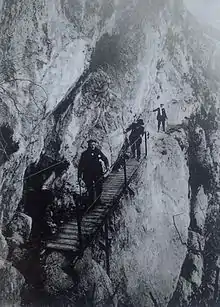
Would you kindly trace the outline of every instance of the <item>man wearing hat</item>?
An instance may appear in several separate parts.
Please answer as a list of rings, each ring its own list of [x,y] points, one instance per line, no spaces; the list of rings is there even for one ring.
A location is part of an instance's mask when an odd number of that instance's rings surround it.
[[[144,134],[144,123],[142,119],[138,119],[137,122],[133,122],[126,130],[126,132],[131,131],[131,133],[129,137],[130,145],[131,145],[132,157],[135,158],[136,156],[136,150],[137,152],[137,159],[139,162],[141,154],[141,149],[142,137]]]
[[[161,124],[162,122],[162,126],[164,133],[165,131],[165,122],[167,118],[166,112],[163,104],[160,104],[160,107],[157,108],[153,110],[153,112],[157,112],[158,129],[158,133],[159,132]]]
[[[82,178],[85,183],[89,196],[91,203],[101,195],[103,182],[103,173],[104,175],[102,164],[104,162],[105,167],[108,171],[109,165],[109,163],[107,158],[102,152],[102,151],[97,148],[97,144],[96,140],[92,139],[91,139],[87,142],[88,144],[88,148],[82,154],[79,162],[78,171],[78,176],[79,182]]]

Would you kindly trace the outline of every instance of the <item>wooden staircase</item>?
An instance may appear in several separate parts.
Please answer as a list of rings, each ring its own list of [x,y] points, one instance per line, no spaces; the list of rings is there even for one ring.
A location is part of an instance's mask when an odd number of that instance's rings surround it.
[[[111,213],[121,197],[125,190],[125,177],[123,169],[119,171],[112,171],[109,175],[105,180],[103,186],[103,191],[99,202],[90,210],[83,215],[81,222],[81,234],[83,246],[84,251],[90,244],[96,236],[101,228],[104,224],[106,219]],[[76,218],[61,227],[58,234],[48,241],[46,245],[48,249],[60,250],[65,251],[70,251],[77,255],[75,256],[82,254],[82,246],[80,245],[78,231],[77,219]],[[126,161],[126,183],[129,184],[129,183],[141,164],[135,159],[130,159]]]

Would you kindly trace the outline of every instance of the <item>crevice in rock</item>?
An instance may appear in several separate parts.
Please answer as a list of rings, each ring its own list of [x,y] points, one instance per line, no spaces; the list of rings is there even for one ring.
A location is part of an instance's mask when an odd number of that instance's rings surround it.
[[[53,203],[58,191],[48,189],[47,187],[43,188],[44,183],[48,180],[53,173],[55,180],[60,177],[63,173],[68,168],[69,164],[65,159],[59,165],[60,158],[58,162],[45,155],[41,155],[41,157],[38,163],[29,165],[25,172],[24,178],[24,185],[23,198],[20,204],[20,209],[32,217],[33,222],[32,231],[32,238],[38,238],[44,237],[50,234],[51,230],[48,224],[52,219],[56,226],[62,218],[62,214],[59,218],[57,213],[57,217],[54,211],[56,207]],[[52,216],[49,216],[51,212]]]
[[[189,184],[191,192],[190,199],[190,223],[188,235],[188,252],[182,267],[177,287],[168,305],[169,307],[182,306],[213,306],[213,298],[214,288],[217,292],[216,279],[216,269],[215,264],[216,260],[216,256],[213,250],[213,240],[212,236],[208,239],[207,229],[209,228],[212,233],[216,221],[210,222],[210,209],[215,210],[211,200],[206,196],[210,193],[215,194],[215,188],[211,155],[210,154],[210,136],[217,128],[214,114],[212,109],[208,114],[202,106],[201,111],[196,114],[191,116],[188,127],[188,138],[189,142],[188,159],[188,164],[190,176],[189,179]]]
[[[14,142],[13,137],[14,132],[12,128],[7,124],[4,124],[0,126],[0,166],[8,160],[9,160],[10,156],[14,153],[19,149],[19,144],[16,142]]]
[[[85,70],[84,70],[83,74],[80,77],[72,89],[70,89],[68,94],[62,99],[52,114],[55,120],[55,126],[60,119],[61,121],[62,116],[66,111],[68,108],[74,101],[77,95],[78,94],[83,83],[87,78],[89,74],[90,70],[89,68]]]

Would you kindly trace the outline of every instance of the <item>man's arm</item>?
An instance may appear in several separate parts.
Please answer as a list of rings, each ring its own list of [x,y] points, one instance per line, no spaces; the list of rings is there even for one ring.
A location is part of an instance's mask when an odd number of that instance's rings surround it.
[[[163,109],[164,113],[166,119],[168,119],[165,109]]]
[[[159,110],[159,108],[157,108],[152,111],[155,112]]]
[[[102,159],[104,163],[106,168],[108,169],[109,167],[109,162],[106,156],[100,151],[99,155],[100,154],[101,155],[101,159]]]
[[[124,131],[129,132],[131,129],[132,131],[133,124],[132,124]]]

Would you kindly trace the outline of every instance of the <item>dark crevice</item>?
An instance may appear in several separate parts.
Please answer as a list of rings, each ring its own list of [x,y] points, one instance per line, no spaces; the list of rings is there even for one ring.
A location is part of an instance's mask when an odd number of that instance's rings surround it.
[[[0,165],[1,165],[7,161],[12,154],[16,152],[19,148],[19,144],[18,143],[13,141],[13,136],[14,132],[12,128],[7,124],[2,124],[4,125],[0,126]]]
[[[76,97],[77,93],[78,94],[83,83],[87,78],[90,72],[90,68],[89,68],[85,70],[78,80],[74,86],[69,92],[60,102],[52,114],[53,114],[55,121],[55,126],[60,119],[61,121],[62,116],[68,108],[74,101]]]
[[[36,164],[32,164],[27,168],[25,172],[25,176],[23,198],[22,205],[23,203],[23,211],[27,214],[32,217],[33,224],[32,229],[32,238],[40,238],[45,236],[50,233],[50,229],[48,229],[47,221],[49,217],[48,218],[48,213],[50,206],[54,202],[55,191],[45,190],[42,189],[44,182],[50,177],[53,172],[55,173],[55,178],[60,177],[64,171],[68,168],[69,164],[66,160],[59,164],[52,159],[44,155],[42,155],[39,162]]]
[[[208,113],[202,106],[199,113],[192,115],[189,121],[188,132],[189,148],[188,152],[189,184],[191,192],[190,199],[190,222],[189,231],[195,232],[195,238],[197,238],[200,249],[199,251],[193,250],[190,247],[192,243],[188,239],[188,252],[182,267],[180,277],[175,291],[168,305],[170,307],[182,306],[201,307],[218,306],[215,304],[218,294],[218,284],[216,266],[216,247],[214,243],[214,237],[216,237],[216,233],[215,229],[216,219],[211,215],[205,217],[205,226],[198,225],[198,216],[196,216],[197,210],[196,205],[199,189],[203,187],[205,195],[212,193],[214,196],[215,188],[213,178],[213,172],[212,165],[206,161],[207,157],[209,154],[207,149],[210,148],[210,135],[216,131],[217,126],[214,113],[212,107]],[[203,267],[202,282],[201,287],[194,283],[192,277],[194,272],[198,270],[197,266],[193,259],[200,256],[203,261]],[[199,241],[201,236],[204,236],[204,241],[206,237],[205,247],[203,249]],[[214,199],[213,195],[213,199],[209,200],[209,208],[215,208]],[[184,292],[184,287],[191,287],[191,290]]]

